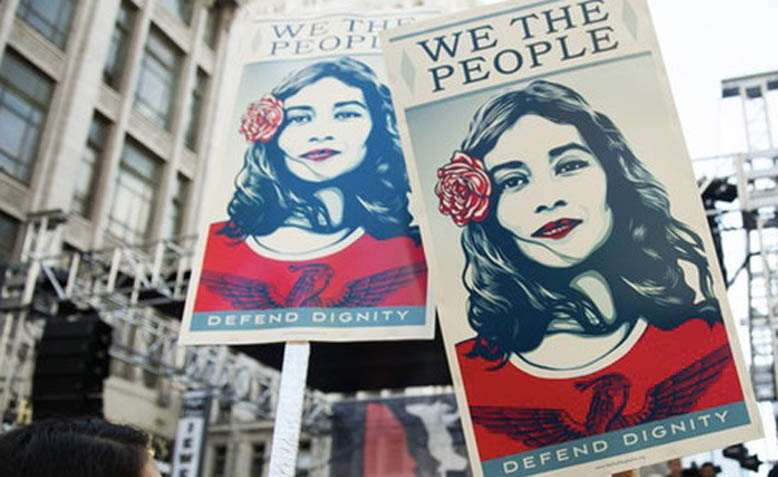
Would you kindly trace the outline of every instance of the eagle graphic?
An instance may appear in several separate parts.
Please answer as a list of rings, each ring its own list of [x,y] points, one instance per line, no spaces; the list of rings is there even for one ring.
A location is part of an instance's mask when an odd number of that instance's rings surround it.
[[[732,358],[727,344],[725,344],[671,376],[650,388],[646,393],[643,406],[637,413],[624,415],[623,411],[629,399],[631,382],[626,376],[616,373],[604,375],[587,381],[581,381],[574,384],[575,388],[582,392],[592,389],[593,394],[585,422],[578,422],[566,410],[558,409],[488,406],[470,406],[470,412],[473,422],[483,426],[493,432],[503,434],[531,448],[543,447],[633,426],[689,412],[700,398],[720,376],[722,371]]]
[[[238,310],[287,308],[292,307],[367,307],[379,305],[384,298],[413,281],[427,269],[424,261],[388,269],[377,273],[352,280],[334,295],[324,295],[335,274],[334,268],[326,264],[318,263],[288,266],[289,271],[300,275],[286,296],[282,296],[272,282],[225,273],[204,270],[200,282],[213,292],[221,296]]]

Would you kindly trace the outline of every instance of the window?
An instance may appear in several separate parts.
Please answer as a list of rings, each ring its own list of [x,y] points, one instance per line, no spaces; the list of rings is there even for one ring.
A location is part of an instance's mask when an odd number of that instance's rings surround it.
[[[766,117],[769,121],[771,144],[772,147],[778,147],[778,80],[773,81],[768,81],[767,85],[767,89],[765,97]]]
[[[190,106],[187,126],[184,140],[187,147],[193,151],[197,150],[197,143],[200,121],[200,117],[204,102],[208,84],[208,78],[207,74],[198,68],[193,89],[191,93],[192,96]]]
[[[203,40],[211,49],[215,48],[218,39],[219,19],[221,10],[214,6],[207,7],[206,14],[205,26],[203,34]]]
[[[189,188],[189,180],[182,175],[178,175],[173,185],[172,197],[171,202],[166,212],[165,221],[163,228],[163,237],[168,238],[176,237],[180,234]]]
[[[90,217],[95,185],[100,168],[100,164],[107,139],[109,127],[108,120],[96,113],[89,128],[86,146],[81,158],[81,163],[75,178],[75,185],[72,210],[85,217]]]
[[[140,242],[147,238],[152,217],[152,213],[155,209],[156,195],[161,169],[158,159],[150,152],[144,149],[138,144],[128,138],[123,149],[114,191],[112,204],[108,220],[108,229],[111,234],[127,243],[135,243]]]
[[[17,238],[20,226],[18,221],[7,215],[0,212],[0,264],[8,263],[12,257],[15,243]],[[0,272],[6,272],[3,268]]]
[[[135,108],[143,115],[156,124],[165,129],[169,129],[174,107],[176,85],[181,62],[181,53],[171,41],[155,28],[152,28],[149,33],[135,95]]]
[[[301,441],[299,444],[295,476],[298,477],[309,477],[312,466],[312,462],[311,443],[308,441]]]
[[[17,16],[22,19],[33,28],[60,48],[64,49],[74,10],[75,0],[21,0],[17,10]]]
[[[0,67],[0,169],[8,174],[25,183],[29,182],[36,157],[41,133],[45,122],[45,118],[54,88],[54,82],[32,65],[11,50],[7,50]]]
[[[188,25],[190,22],[193,9],[193,0],[161,0],[161,2],[166,8],[169,11],[179,18],[183,22]]]
[[[214,447],[214,459],[212,477],[226,477],[226,472],[227,448],[223,445],[219,445]]]
[[[251,464],[250,469],[250,477],[262,477],[265,463],[265,451],[266,447],[264,443],[252,444]]]
[[[124,0],[120,5],[111,39],[107,58],[103,73],[104,82],[116,90],[120,88],[122,76],[125,64],[125,60],[131,36],[136,13],[134,7],[126,0]]]

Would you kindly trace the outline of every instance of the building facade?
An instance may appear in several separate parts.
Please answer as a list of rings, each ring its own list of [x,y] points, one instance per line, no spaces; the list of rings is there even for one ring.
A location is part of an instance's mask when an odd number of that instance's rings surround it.
[[[10,0],[1,4],[0,45],[2,52],[0,113],[4,124],[0,149],[0,189],[4,190],[0,206],[4,231],[2,250],[7,255],[19,250],[21,227],[29,212],[56,209],[69,213],[62,245],[83,250],[190,234],[195,230],[194,198],[198,197],[213,140],[214,84],[218,83],[229,25],[237,5],[227,2],[160,0],[64,0],[49,2]]]
[[[279,15],[339,7],[368,10],[430,6],[449,10],[469,3],[415,0],[345,2],[314,0],[51,0],[7,0],[0,3],[0,264],[27,264],[21,275],[23,304],[29,308],[39,295],[40,283],[55,283],[59,274],[72,275],[57,293],[59,304],[48,308],[56,319],[62,312],[63,295],[80,307],[93,307],[113,325],[110,373],[102,390],[103,412],[108,419],[134,424],[153,434],[163,475],[169,472],[182,391],[201,382],[218,383],[219,393],[214,400],[202,476],[267,476],[278,376],[276,371],[223,348],[193,353],[175,349],[178,309],[143,305],[137,294],[140,279],[119,294],[116,281],[127,280],[127,267],[143,268],[161,248],[191,253],[200,218],[198,213],[205,177],[213,166],[218,132],[217,114],[235,23],[248,15]],[[2,286],[0,317],[0,412],[20,423],[31,418],[23,412],[32,393],[36,340],[40,340],[45,320],[9,300],[14,275],[3,266],[0,270],[9,280]],[[329,475],[330,438],[303,431],[298,461],[299,475],[322,477]],[[87,259],[100,263],[91,281],[92,295],[71,300]],[[30,252],[46,235],[45,256],[56,256],[56,265],[36,267],[33,281],[30,263],[49,260]],[[166,300],[180,303],[181,289]]]
[[[231,1],[179,0],[10,0],[0,3],[0,207],[0,263],[20,262],[30,233],[30,217],[40,212],[58,210],[65,219],[46,249],[49,254],[64,254],[131,246],[191,235],[196,231],[197,201],[212,154],[217,85],[221,83],[229,29],[240,4]],[[149,323],[172,337],[176,334],[176,319],[147,306],[132,311],[144,317],[114,325],[114,348],[126,350],[127,360],[113,359],[103,393],[103,410],[108,419],[135,424],[152,433],[162,453],[161,462],[169,461],[178,418],[180,394],[171,378],[137,357],[153,352],[148,331]],[[30,395],[33,355],[28,353],[13,384],[8,366],[2,371],[5,413],[20,404],[6,396],[12,388],[21,396]],[[31,330],[34,339],[36,320],[21,321],[18,314],[3,313],[2,361],[20,349],[13,337]]]

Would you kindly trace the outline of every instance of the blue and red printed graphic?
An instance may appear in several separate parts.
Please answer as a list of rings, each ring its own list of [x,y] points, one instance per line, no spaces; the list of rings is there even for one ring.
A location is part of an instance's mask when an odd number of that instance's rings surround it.
[[[348,57],[311,62],[292,72],[271,89],[246,105],[237,132],[247,143],[242,166],[234,179],[235,191],[225,209],[230,219],[210,225],[189,330],[196,332],[315,328],[352,329],[415,327],[431,328],[426,310],[427,270],[419,232],[408,209],[409,187],[389,91],[368,64]]]

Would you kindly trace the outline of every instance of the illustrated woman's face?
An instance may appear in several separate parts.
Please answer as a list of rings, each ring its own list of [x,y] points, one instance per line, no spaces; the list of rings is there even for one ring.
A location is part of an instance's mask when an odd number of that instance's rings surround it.
[[[558,124],[536,115],[523,116],[500,137],[495,146],[484,158],[485,165],[491,176],[498,195],[496,209],[498,222],[511,233],[522,253],[539,264],[556,268],[573,266],[585,260],[606,241],[612,228],[612,212],[606,200],[607,180],[605,171],[574,126]]]
[[[372,127],[372,122],[363,93],[359,88],[349,86],[335,78],[326,77],[304,87],[284,101],[286,124],[278,139],[278,144],[285,156],[285,163],[288,169],[300,179],[311,182],[325,182],[336,178],[355,169],[363,162],[367,152],[366,143]]]

